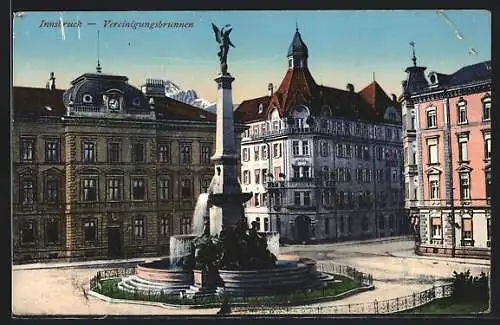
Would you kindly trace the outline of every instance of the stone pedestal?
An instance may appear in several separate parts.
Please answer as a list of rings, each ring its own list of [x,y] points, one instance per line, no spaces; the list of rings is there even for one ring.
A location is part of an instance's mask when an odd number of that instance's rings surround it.
[[[209,211],[210,217],[210,232],[213,236],[219,234],[223,224],[227,226],[235,225],[244,215],[243,203],[251,197],[251,194],[243,194],[238,179],[239,174],[237,166],[239,157],[239,153],[237,152],[233,113],[232,90],[231,85],[234,79],[230,74],[220,74],[215,80],[218,86],[217,105],[216,111],[217,115],[216,126],[216,146],[214,155],[211,158],[214,163],[215,171],[208,191],[209,195],[209,202],[212,206]]]

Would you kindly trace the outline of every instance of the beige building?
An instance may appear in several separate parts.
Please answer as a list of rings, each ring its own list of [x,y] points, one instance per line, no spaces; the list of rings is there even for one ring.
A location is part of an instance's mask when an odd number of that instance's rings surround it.
[[[71,259],[107,257],[114,258],[164,254],[168,253],[170,235],[190,233],[192,214],[199,193],[206,191],[213,175],[211,158],[215,135],[215,114],[148,91],[144,86],[144,93],[128,83],[128,77],[104,74],[99,73],[86,73],[72,81],[70,89],[64,90],[56,89],[53,75],[47,88],[13,87],[13,125],[11,149],[12,165],[12,222],[14,262],[56,259]],[[237,133],[244,130],[237,127]]]

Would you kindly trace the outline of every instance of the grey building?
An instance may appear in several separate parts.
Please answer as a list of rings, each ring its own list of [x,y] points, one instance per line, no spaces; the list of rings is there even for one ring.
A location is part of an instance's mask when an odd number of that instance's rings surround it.
[[[287,53],[288,69],[279,87],[275,90],[272,84],[268,84],[268,93],[264,96],[243,101],[235,110],[235,118],[249,127],[242,137],[241,152],[241,183],[244,191],[255,193],[246,208],[249,222],[257,221],[262,231],[278,231],[283,242],[313,242],[371,238],[402,234],[408,231],[408,221],[403,209],[403,170],[401,110],[395,96],[389,97],[375,80],[358,93],[350,83],[345,90],[317,84],[308,68],[308,49],[297,29]]]

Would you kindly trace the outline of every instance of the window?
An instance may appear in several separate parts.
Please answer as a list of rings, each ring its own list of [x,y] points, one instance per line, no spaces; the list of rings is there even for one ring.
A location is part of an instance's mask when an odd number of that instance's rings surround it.
[[[292,144],[292,152],[294,156],[296,156],[300,155],[299,146],[299,141],[293,141]]]
[[[113,143],[108,143],[108,162],[119,162],[120,160],[120,143],[112,142]]]
[[[281,221],[279,216],[276,216],[275,220],[276,222],[276,231],[279,233],[281,233]]]
[[[490,121],[491,119],[491,99],[490,97],[486,97],[488,98],[483,99],[483,121]]]
[[[250,159],[250,153],[249,148],[243,148],[243,161],[249,161]]]
[[[327,157],[328,155],[328,143],[326,142],[322,142],[321,144],[320,151],[320,155],[323,157]]]
[[[459,135],[458,138],[459,157],[459,161],[461,162],[470,160],[468,158],[468,135],[466,134],[464,135]]]
[[[94,162],[95,160],[95,156],[94,149],[95,151],[95,146],[93,142],[84,142],[83,147],[83,160],[86,162]]]
[[[181,198],[184,199],[191,199],[193,198],[193,194],[192,181],[189,179],[182,179],[181,182]]]
[[[470,174],[467,172],[463,172],[465,173],[460,173],[460,196],[461,200],[465,200],[470,199]]]
[[[36,229],[35,231],[36,226],[35,221],[31,220],[23,222],[23,224],[21,230],[21,240],[22,244],[27,244],[34,243],[35,241],[35,235]]]
[[[34,154],[35,140],[33,139],[21,139],[21,158],[22,162],[30,162],[34,161]]]
[[[145,145],[142,143],[136,143],[132,144],[132,162],[145,162]]]
[[[324,220],[324,224],[325,234],[326,235],[330,234],[330,220],[329,218],[325,218]]]
[[[88,221],[84,221],[84,227],[83,231],[84,239],[85,242],[95,242],[97,239],[97,226],[96,228],[97,221],[95,220],[86,220]]]
[[[168,237],[170,233],[170,218],[166,217],[161,217],[160,222],[160,235],[163,237]]]
[[[311,205],[311,201],[310,192],[305,192],[303,193],[304,197],[304,204],[302,205],[306,206],[310,206]]]
[[[368,218],[365,214],[362,218],[362,222],[361,220],[362,226],[361,224],[362,228],[363,231],[367,231],[369,227],[368,224]]]
[[[438,147],[437,139],[428,139],[427,143],[428,145],[428,163],[431,164],[435,164],[439,163],[438,156],[438,150],[437,145]]]
[[[49,179],[51,180],[47,180],[46,187],[46,200],[49,202],[57,202],[58,198],[58,181],[53,179]]]
[[[277,166],[279,167],[274,167],[274,178],[277,180],[281,179],[282,174],[281,176],[280,173],[281,175],[281,167]]]
[[[352,233],[352,228],[353,224],[352,219],[351,217],[347,217],[347,223],[348,233]]]
[[[259,146],[255,146],[254,149],[254,160],[257,161],[259,160],[259,154],[260,150],[259,152],[260,148],[259,150],[260,147]]]
[[[302,177],[307,179],[311,177],[310,173],[310,169],[309,166],[303,166],[302,169]]]
[[[88,104],[88,103],[92,103],[92,96],[89,94],[84,94],[82,98],[83,102],[83,103]]]
[[[484,145],[485,159],[491,159],[491,133],[484,133]]]
[[[191,164],[191,145],[189,144],[184,143],[180,145],[181,155],[181,163],[184,164]]]
[[[201,150],[200,163],[205,165],[209,165],[211,162],[210,157],[212,149],[212,148],[211,144],[202,144],[201,146]]]
[[[323,191],[323,205],[328,206],[330,205],[330,192],[328,190],[324,190],[326,191]]]
[[[82,181],[83,185],[83,189],[82,200],[88,202],[97,200],[97,179],[93,178],[83,178]]]
[[[171,161],[171,155],[170,144],[160,144],[158,148],[158,158],[159,162],[164,163],[170,163]]]
[[[491,198],[491,171],[490,169],[486,169],[485,173],[485,177],[486,191],[485,189],[486,194],[486,198],[489,199]]]
[[[254,196],[254,203],[255,207],[259,207],[260,205],[259,197],[260,195],[259,193],[255,193]]]
[[[394,215],[390,214],[392,215],[389,215],[389,223],[388,225],[390,229],[393,229],[394,227]]]
[[[298,206],[301,205],[300,192],[294,192],[294,205]]]
[[[414,114],[412,112],[411,117],[411,130],[414,130],[416,125],[416,118]]]
[[[461,99],[458,104],[458,119],[457,123],[460,124],[464,124],[468,123],[467,116],[467,104],[465,100]]]
[[[142,178],[136,178],[131,180],[132,188],[132,200],[144,200],[146,195],[145,184],[145,180]]]
[[[352,158],[352,146],[353,145],[347,144],[345,146],[345,154],[346,158]]]
[[[250,179],[251,175],[250,177],[250,171],[246,170],[244,171],[243,172],[243,183],[246,184],[250,184],[251,180]]]
[[[33,179],[28,178],[30,179],[23,179],[22,182],[22,187],[21,200],[23,205],[29,205],[33,204],[34,200],[34,183]]]
[[[431,218],[431,229],[432,237],[437,238],[441,238],[442,234],[442,230],[441,217],[433,217],[435,218]]]
[[[46,224],[46,240],[48,244],[55,244],[59,243],[59,221],[57,220],[48,220]]]
[[[260,219],[258,216],[255,220],[257,227],[257,231],[260,231],[261,226]]]
[[[394,169],[390,172],[392,172],[392,182],[394,183],[398,182],[398,170]]]
[[[200,187],[201,193],[207,193],[211,182],[211,179],[207,178],[203,178],[201,181]]]
[[[342,233],[346,232],[345,231],[345,227],[344,216],[340,216],[339,221],[339,231]]]
[[[264,231],[267,231],[265,232],[269,231],[269,220],[268,218],[264,218]]]
[[[487,241],[490,242],[491,240],[491,218],[487,218]]]
[[[433,128],[437,127],[437,122],[436,111],[435,109],[431,109],[427,111],[427,128]]]
[[[50,140],[46,142],[46,155],[45,160],[48,162],[58,162],[59,160],[59,142],[55,140]]]
[[[382,215],[380,215],[378,219],[379,223],[378,221],[379,225],[379,229],[383,230],[384,228],[385,230],[385,217]]]
[[[281,144],[279,143],[277,144],[273,144],[273,157],[276,158],[280,158],[281,156]]]
[[[377,158],[378,160],[382,160],[383,158],[383,147],[378,146],[377,149]]]
[[[268,159],[268,149],[267,145],[268,144],[264,145],[261,147],[262,153],[262,160],[264,160]]]
[[[307,141],[302,141],[302,154],[305,155],[309,155],[309,142]]]
[[[121,179],[117,178],[111,178],[109,179],[108,180],[108,193],[107,197],[109,201],[117,201],[121,199]]]
[[[261,179],[263,184],[267,181],[268,181],[268,173],[267,169],[262,169],[261,172],[262,172],[261,175],[262,175]]]
[[[168,179],[163,178],[159,180],[158,189],[158,195],[160,200],[168,200],[170,197],[170,192],[169,179]]]
[[[144,239],[145,237],[145,232],[144,219],[142,218],[135,218],[133,222],[134,226],[134,238],[137,239]]]
[[[430,199],[439,199],[440,195],[439,180],[439,176],[437,175],[430,175],[429,178],[429,187]]]
[[[280,122],[278,121],[273,121],[272,124],[272,128],[274,131],[278,131],[280,127]]]
[[[260,184],[260,171],[261,170],[257,169],[255,171],[254,169],[254,174],[255,184]]]
[[[298,166],[293,166],[293,178],[298,179],[300,178],[300,167]]]
[[[461,225],[462,233],[462,240],[467,241],[472,241],[473,239],[472,220],[472,218],[462,218],[462,227]]]

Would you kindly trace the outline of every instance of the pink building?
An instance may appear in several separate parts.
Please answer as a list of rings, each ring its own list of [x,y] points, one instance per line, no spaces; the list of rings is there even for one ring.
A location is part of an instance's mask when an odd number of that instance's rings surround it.
[[[403,82],[403,125],[404,139],[406,207],[415,230],[417,239],[416,253],[426,255],[445,255],[463,257],[489,258],[490,254],[491,225],[490,196],[491,173],[490,169],[491,157],[491,61],[483,62],[463,67],[451,74],[445,74],[432,71],[425,76],[426,67],[418,67],[413,56],[414,65],[407,68],[408,79]]]

